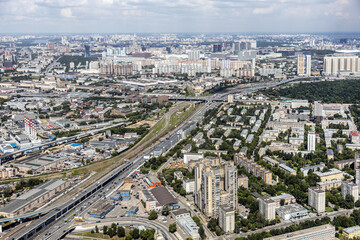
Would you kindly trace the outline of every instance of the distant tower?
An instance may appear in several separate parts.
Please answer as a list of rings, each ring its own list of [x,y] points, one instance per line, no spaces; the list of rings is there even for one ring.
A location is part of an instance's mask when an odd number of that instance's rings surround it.
[[[85,55],[83,56],[87,57],[85,58],[90,57],[90,46],[88,45],[83,46],[85,47]]]
[[[307,146],[308,151],[315,151],[316,147],[316,136],[314,131],[311,131],[308,133]]]

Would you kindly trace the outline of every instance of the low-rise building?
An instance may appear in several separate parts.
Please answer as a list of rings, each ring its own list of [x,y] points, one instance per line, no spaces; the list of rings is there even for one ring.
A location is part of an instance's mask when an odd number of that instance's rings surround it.
[[[295,203],[295,204],[286,205],[276,208],[276,212],[283,220],[298,219],[304,217],[308,215],[308,210],[299,204]]]
[[[54,196],[70,186],[71,183],[60,179],[61,180],[51,180],[44,183],[40,185],[35,188],[31,189],[5,205],[0,207],[0,215],[7,217],[13,217],[21,215],[29,211],[33,211],[36,208],[41,206],[48,201],[54,197]]]
[[[159,186],[161,186],[161,182],[156,176],[150,175],[146,177],[145,180],[149,186],[151,188]]]
[[[193,179],[185,179],[184,178],[183,183],[182,185],[185,190],[187,194],[192,193],[194,192],[195,184],[195,180]]]
[[[316,186],[320,189],[326,191],[331,190],[331,189],[340,187],[342,183],[342,181],[338,179],[334,180],[333,180],[322,182],[317,182],[317,185]]]
[[[183,229],[192,239],[196,240],[200,239],[200,236],[198,232],[199,230],[199,228],[190,215],[190,213],[185,209],[178,209],[180,210],[172,211],[171,214],[173,218],[174,218],[182,230]]]
[[[284,204],[287,204],[285,205],[296,203],[296,199],[293,195],[285,193],[282,194],[277,196],[271,197],[269,198],[274,201],[275,201],[276,205],[276,207],[280,207],[281,205],[281,201],[284,200]]]
[[[352,239],[358,237],[360,237],[360,226],[357,225],[355,226],[343,229],[343,236],[347,239]]]
[[[344,179],[344,175],[342,171],[338,170],[339,169],[331,168],[333,169],[329,169],[329,171],[325,172],[315,172],[313,173],[320,177],[320,181],[323,182],[338,179],[338,180],[342,180]]]
[[[306,229],[289,233],[284,234],[272,237],[266,238],[263,240],[298,240],[302,239],[311,240],[331,240],[335,239],[335,227],[329,224],[325,224],[327,225],[323,225]]]

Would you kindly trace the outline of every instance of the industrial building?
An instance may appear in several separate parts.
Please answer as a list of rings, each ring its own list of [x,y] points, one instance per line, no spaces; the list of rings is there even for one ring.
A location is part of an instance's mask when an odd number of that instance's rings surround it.
[[[106,214],[110,212],[111,210],[115,208],[115,205],[113,201],[107,200],[103,200],[105,201],[99,201],[93,206],[89,212],[88,212],[91,217],[98,218],[104,218]]]
[[[0,215],[2,215],[9,218],[18,216],[24,214],[37,208],[41,206],[56,195],[65,189],[70,186],[70,182],[62,180],[50,180],[36,187],[21,195],[7,204],[0,207]]]
[[[121,196],[122,200],[129,200],[131,199],[132,189],[133,184],[131,183],[124,183],[119,189],[118,191]]]
[[[146,177],[145,180],[149,187],[152,188],[159,186],[161,186],[161,182],[156,176],[150,175]]]
[[[169,206],[169,207],[174,209],[178,208],[177,201],[165,187],[156,187],[149,190],[144,190],[140,191],[139,197],[144,203],[145,201],[145,208],[147,212],[149,212],[153,210],[159,211],[165,206]]]

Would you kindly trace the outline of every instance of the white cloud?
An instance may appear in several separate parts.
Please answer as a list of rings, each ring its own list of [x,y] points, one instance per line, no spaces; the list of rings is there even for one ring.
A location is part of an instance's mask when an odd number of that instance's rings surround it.
[[[272,6],[265,8],[254,8],[252,12],[254,13],[252,14],[268,14],[273,12],[275,8]]]
[[[73,17],[71,8],[62,8],[60,12],[62,16],[67,18],[71,18]]]

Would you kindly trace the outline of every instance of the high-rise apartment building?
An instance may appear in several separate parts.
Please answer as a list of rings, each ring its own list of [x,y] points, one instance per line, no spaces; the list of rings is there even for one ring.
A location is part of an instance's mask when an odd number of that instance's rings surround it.
[[[311,76],[311,55],[298,55],[297,64],[297,75],[304,76]]]
[[[359,187],[360,185],[360,151],[356,151],[358,152],[355,152],[354,162],[355,176],[355,182]],[[360,186],[359,188],[359,193],[360,191]]]
[[[320,189],[321,188],[314,187],[310,187],[308,190],[308,205],[314,207],[318,213],[325,212],[325,206],[326,200],[325,202],[326,197],[326,193],[325,191]]]
[[[359,198],[359,188],[358,184],[355,183],[351,181],[343,181],[341,185],[341,193],[344,199],[346,199],[346,196],[349,195],[353,196],[354,198],[354,202],[356,202]]]
[[[315,151],[316,147],[316,136],[314,131],[310,131],[308,134],[307,145],[307,150],[310,151]]]
[[[276,216],[276,202],[273,200],[269,198],[260,198],[259,201],[259,209],[260,213],[264,216],[266,220],[274,220]]]
[[[126,75],[131,75],[133,72],[133,64],[129,63],[102,63],[100,67],[100,74],[113,75],[117,76]]]
[[[199,60],[200,58],[200,50],[191,50],[186,54],[188,54],[188,58],[192,60]]]
[[[323,71],[324,75],[336,75],[341,73],[344,74],[350,74],[359,73],[360,71],[360,64],[359,57],[355,55],[349,55],[340,54],[336,55],[328,55],[324,57],[324,67]]]
[[[235,210],[237,207],[237,188],[238,184],[237,169],[229,163],[221,164],[217,166],[212,166],[211,162],[204,161],[199,163],[195,166],[195,177],[194,198],[194,202],[198,207],[206,216],[211,217],[217,217],[220,205],[224,205],[225,204],[229,207]]]
[[[235,228],[235,213],[234,209],[226,205],[221,205],[219,208],[219,225],[222,230],[226,233],[233,233]]]

